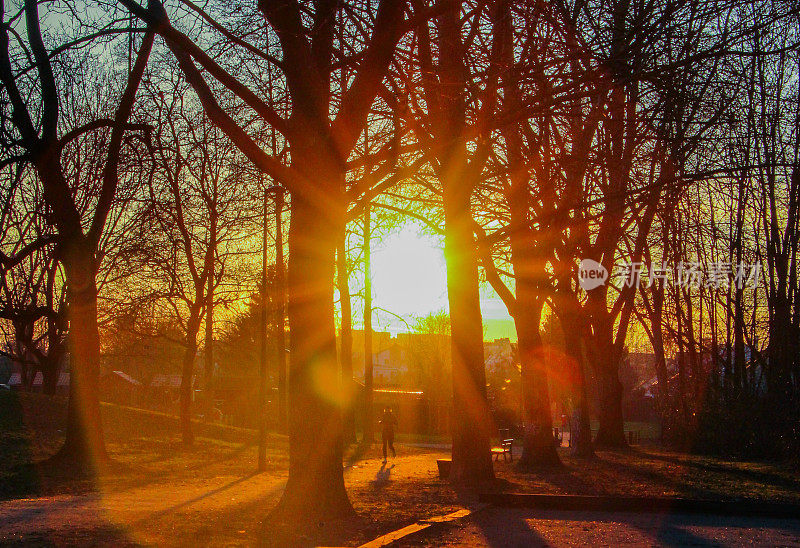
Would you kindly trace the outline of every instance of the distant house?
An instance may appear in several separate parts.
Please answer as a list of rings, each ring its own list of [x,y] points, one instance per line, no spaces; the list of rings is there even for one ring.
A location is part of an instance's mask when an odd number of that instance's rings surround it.
[[[61,372],[57,381],[55,394],[60,395],[68,396],[70,381],[70,372]],[[16,372],[11,375],[8,382],[8,386],[14,390],[23,390],[24,388],[21,372]],[[41,371],[35,373],[31,386],[31,391],[36,392],[43,392],[44,382],[44,377]]]
[[[409,370],[409,359],[407,355],[407,349],[403,346],[398,344],[397,339],[391,337],[389,332],[373,332],[372,339],[372,347],[373,381],[376,386],[385,386],[396,387],[402,384]],[[363,383],[365,378],[364,369],[364,330],[353,330],[353,358],[354,378]]]
[[[151,379],[146,389],[146,398],[152,404],[164,409],[172,409],[180,400],[180,391],[182,376],[179,374],[156,374]],[[196,387],[196,377],[193,376],[191,382],[192,387]],[[194,388],[192,394],[194,400]]]
[[[137,405],[142,398],[143,386],[141,382],[122,371],[110,371],[100,377],[100,396],[103,401],[118,403],[124,405]]]
[[[17,390],[23,388],[22,375],[18,372],[13,372],[10,376],[6,384],[13,389]]]
[[[13,372],[13,365],[11,359],[4,355],[0,355],[0,384],[7,384]]]
[[[373,380],[376,386],[422,389],[424,377],[442,378],[450,367],[450,336],[445,334],[423,333],[399,333],[395,338],[386,332],[374,332],[372,343]],[[487,371],[507,372],[516,365],[516,347],[508,337],[484,342],[484,354]],[[363,383],[364,379],[363,330],[353,330],[353,360],[354,378]]]
[[[749,386],[756,394],[762,395],[766,394],[767,390],[766,378],[763,371],[762,362],[769,364],[769,349],[766,348],[760,351],[749,344],[744,344],[742,355],[745,366],[746,375]],[[732,364],[736,362],[737,356],[735,347],[732,345],[727,345],[720,349],[718,361],[720,369],[718,378],[721,387],[725,385],[726,381],[726,370],[723,364],[727,362]],[[734,374],[731,368],[730,375]]]
[[[395,343],[388,348],[373,354],[373,377],[376,384],[386,386],[397,386],[401,383],[402,377],[408,373],[408,360],[405,350]]]
[[[179,390],[182,382],[182,376],[179,374],[155,374],[152,378],[148,386],[153,389]],[[192,382],[194,385],[194,376]]]

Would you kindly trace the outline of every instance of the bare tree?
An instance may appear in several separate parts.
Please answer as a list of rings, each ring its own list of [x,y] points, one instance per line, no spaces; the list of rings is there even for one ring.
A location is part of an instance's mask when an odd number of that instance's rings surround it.
[[[195,366],[201,325],[205,317],[205,376],[203,386],[205,404],[201,409],[205,417],[211,413],[213,388],[213,310],[219,296],[216,292],[224,278],[230,253],[227,246],[240,230],[243,209],[239,202],[244,193],[244,181],[236,179],[236,151],[218,129],[205,120],[201,107],[182,97],[187,85],[176,74],[173,91],[169,95],[154,93],[153,101],[159,111],[153,125],[158,128],[154,138],[157,161],[157,169],[151,185],[148,221],[152,223],[154,244],[149,249],[149,262],[155,269],[156,279],[168,280],[162,294],[185,331],[184,352],[181,369],[180,408],[182,438],[185,446],[194,443],[191,424],[195,386]]]
[[[490,147],[490,121],[497,105],[500,41],[478,31],[480,26],[489,23],[495,36],[499,33],[499,2],[480,4],[473,11],[463,2],[442,1],[435,4],[436,15],[431,22],[417,27],[413,52],[417,65],[400,71],[398,77],[409,98],[408,109],[398,109],[415,136],[432,171],[431,179],[440,185],[444,218],[445,252],[452,335],[453,387],[453,467],[450,473],[451,481],[479,481],[494,477],[489,449],[490,418],[486,393],[482,323],[479,299],[478,263],[473,234],[474,224],[471,212],[471,198],[484,168]],[[468,63],[474,50],[481,63]],[[464,22],[469,30],[465,33]]]
[[[39,189],[22,184],[20,177],[24,171],[17,165],[9,165],[5,171],[8,176],[0,223],[0,318],[6,322],[6,355],[21,366],[22,388],[31,388],[36,372],[41,370],[43,377],[43,391],[47,394],[54,394],[66,349],[66,308],[64,288],[57,258],[54,252],[57,241],[44,219],[38,212],[42,204]]]
[[[113,117],[90,120],[67,131],[60,130],[61,116],[60,104],[68,90],[56,77],[53,69],[54,61],[46,46],[41,28],[38,1],[27,0],[23,9],[28,42],[11,49],[9,28],[5,21],[5,7],[0,7],[0,77],[11,108],[10,116],[4,116],[4,136],[15,141],[15,154],[32,167],[43,189],[43,195],[49,209],[49,219],[56,229],[59,239],[59,257],[63,265],[66,279],[70,329],[69,345],[72,371],[68,426],[65,444],[59,453],[59,458],[86,467],[107,460],[99,409],[98,386],[100,347],[97,318],[97,289],[95,277],[99,266],[98,248],[118,183],[118,168],[126,133],[143,128],[133,126],[128,122],[153,41],[154,32],[146,33]],[[105,154],[105,163],[93,215],[88,219],[80,214],[73,189],[76,182],[68,179],[62,166],[62,154],[69,143],[85,134],[103,128],[112,128]],[[31,51],[37,78],[32,82],[20,75],[27,70],[27,57],[18,51]]]
[[[381,2],[376,11],[368,3],[345,11],[339,2],[325,2],[314,6],[308,19],[295,2],[262,2],[257,8],[270,29],[264,29],[267,37],[277,37],[277,47],[260,48],[233,34],[200,9],[193,10],[200,21],[205,22],[248,57],[248,63],[267,63],[279,70],[292,104],[289,119],[280,116],[271,105],[262,100],[251,87],[225,70],[186,36],[172,27],[163,8],[147,11],[131,0],[120,1],[137,16],[155,25],[210,117],[253,164],[291,192],[288,275],[290,342],[289,398],[293,408],[289,414],[290,458],[289,480],[276,514],[302,520],[344,515],[353,512],[344,488],[342,469],[342,425],[340,409],[317,386],[339,386],[333,311],[333,286],[336,244],[344,221],[346,163],[366,122],[366,117],[404,30],[405,2]],[[223,107],[195,63],[251,109],[262,122],[275,128],[289,144],[291,159],[289,166],[264,150]],[[367,36],[346,20],[347,13],[357,13],[373,23]],[[334,41],[336,25],[346,25],[353,30],[353,44],[340,44]],[[347,89],[332,88],[334,70],[345,70],[353,76]],[[351,57],[349,47],[361,52]],[[339,106],[336,115],[331,117],[333,106]],[[335,92],[339,103],[332,104]]]

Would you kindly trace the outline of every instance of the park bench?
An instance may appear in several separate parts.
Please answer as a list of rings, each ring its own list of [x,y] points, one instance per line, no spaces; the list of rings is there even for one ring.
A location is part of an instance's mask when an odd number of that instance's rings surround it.
[[[513,461],[512,446],[513,448],[513,438],[509,438],[507,439],[500,439],[500,446],[491,448],[491,453],[496,461],[502,455],[505,462],[507,454],[509,460]]]
[[[563,442],[563,434],[558,427],[554,427],[553,430],[553,435],[554,445],[557,447],[561,447],[561,446]]]

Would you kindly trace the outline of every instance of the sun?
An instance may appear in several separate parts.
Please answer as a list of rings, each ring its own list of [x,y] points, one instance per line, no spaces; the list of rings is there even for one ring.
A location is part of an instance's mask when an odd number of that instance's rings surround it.
[[[391,331],[404,331],[408,329],[405,323],[392,315],[402,316],[410,324],[414,317],[419,317],[447,308],[446,270],[442,238],[425,233],[419,225],[409,223],[373,243],[373,256],[372,273],[374,306],[389,312],[376,311],[376,327],[380,326]]]
[[[374,329],[395,332],[410,331],[416,319],[448,308],[445,258],[443,237],[427,233],[420,224],[409,222],[372,243],[372,273],[374,314],[373,319]],[[506,337],[516,340],[513,321],[501,300],[487,283],[481,286],[481,304],[485,338],[490,339]],[[356,324],[360,324],[362,302],[356,298],[353,302]]]

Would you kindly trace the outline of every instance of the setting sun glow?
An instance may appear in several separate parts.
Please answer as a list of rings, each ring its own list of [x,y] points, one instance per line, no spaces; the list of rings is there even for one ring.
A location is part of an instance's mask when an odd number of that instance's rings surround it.
[[[405,332],[413,328],[415,319],[448,308],[443,237],[425,233],[420,224],[408,223],[380,239],[376,238],[372,245],[372,274],[374,306],[374,328],[394,332]],[[484,321],[485,339],[504,337],[516,339],[512,320],[501,301],[487,283],[482,285],[481,305]],[[363,284],[354,275],[350,286],[354,292],[363,289]],[[363,302],[359,299],[353,299],[353,307],[360,319]]]
[[[391,233],[381,241],[377,240],[373,243],[373,256],[372,275],[375,306],[402,317],[411,324],[414,316],[422,316],[447,308],[447,298],[445,264],[442,238],[426,234],[417,225],[409,224]],[[393,330],[407,330],[406,326],[397,318],[378,309],[376,316],[377,325]]]

